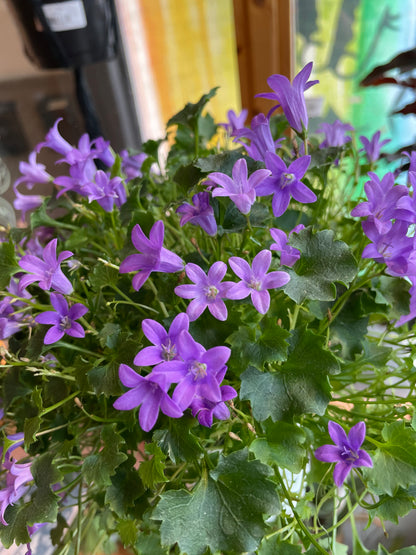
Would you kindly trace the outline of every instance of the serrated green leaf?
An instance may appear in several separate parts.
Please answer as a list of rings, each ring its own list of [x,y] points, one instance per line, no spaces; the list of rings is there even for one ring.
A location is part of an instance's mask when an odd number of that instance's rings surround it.
[[[219,172],[224,173],[231,177],[232,175],[232,169],[237,161],[242,158],[246,160],[249,175],[250,174],[257,169],[264,168],[264,164],[242,154],[242,149],[236,149],[238,150],[227,151],[197,159],[197,161],[193,164],[204,173]]]
[[[113,361],[103,366],[98,366],[88,371],[88,379],[97,396],[103,394],[107,397],[112,396],[118,396],[123,392],[121,386],[118,374],[119,364]]]
[[[48,201],[46,198],[41,205],[30,214],[30,226],[32,230],[39,227],[43,226],[55,228],[56,226],[56,221],[48,215],[46,211],[46,206]]]
[[[99,486],[111,486],[111,476],[115,473],[116,469],[121,463],[127,459],[127,455],[119,450],[119,447],[125,443],[113,424],[104,426],[101,433],[101,439],[104,447],[98,453],[89,455],[85,459],[82,466],[82,471],[84,478],[87,482],[94,482]]]
[[[181,419],[169,419],[169,429],[164,429],[156,430],[153,435],[153,439],[161,449],[172,461],[175,465],[179,461],[192,461],[196,460],[202,451],[201,447],[196,437],[190,431],[190,427],[193,423],[193,420],[182,417]]]
[[[137,525],[135,521],[130,519],[120,519],[117,524],[117,530],[124,547],[133,546],[137,539],[138,533],[138,529]]]
[[[284,541],[285,542],[280,541],[279,535],[275,535],[270,538],[264,538],[259,549],[257,550],[258,555],[301,555],[302,551],[301,546],[294,545]]]
[[[130,456],[115,469],[115,473],[111,477],[111,485],[106,489],[105,498],[105,502],[119,517],[124,518],[131,513],[137,499],[142,496],[145,490],[138,473],[134,466],[137,462],[134,457]]]
[[[365,469],[369,486],[376,494],[386,494],[390,496],[394,496],[396,491],[399,487],[406,488],[410,485],[416,484],[416,431],[406,426],[402,420],[385,425],[382,431],[382,436],[386,443],[381,444],[373,456],[373,469]]]
[[[289,344],[287,340],[290,336],[290,332],[279,326],[276,325],[272,327],[266,327],[262,334],[257,328],[251,328],[240,326],[227,340],[230,344],[232,348],[233,366],[239,366],[241,371],[252,365],[261,370],[266,362],[286,361],[288,348]]]
[[[307,462],[306,449],[304,445],[306,439],[306,435],[301,428],[292,424],[284,422],[277,422],[266,426],[266,437],[255,439],[251,444],[249,448],[261,462],[272,465],[273,464],[285,468],[294,473],[299,473]]]
[[[414,507],[414,501],[413,497],[410,497],[406,491],[400,489],[393,497],[386,495],[381,495],[379,501],[380,505],[373,509],[368,510],[370,521],[377,517],[378,517],[384,520],[388,520],[398,525],[399,517],[402,517],[409,513]]]
[[[106,323],[100,331],[98,335],[100,343],[102,348],[107,347],[111,349],[115,348],[118,340],[121,329],[119,324],[112,323]]]
[[[285,416],[290,415],[310,413],[323,414],[331,398],[328,376],[339,371],[339,366],[335,357],[324,347],[325,339],[305,329],[301,328],[294,331],[291,338],[288,359],[274,373],[260,372],[255,368],[251,366],[241,375],[240,399],[250,400],[254,417],[259,421],[263,421],[270,417],[273,421],[284,420]]]
[[[141,532],[139,535],[135,546],[138,553],[138,555],[167,555],[167,549],[163,547],[162,548],[160,535],[153,531],[147,532]]]
[[[190,494],[187,490],[169,491],[163,494],[151,518],[162,521],[161,528],[162,544],[168,546],[178,543],[180,549],[190,555],[203,555],[208,547],[212,552],[219,551],[246,552],[257,548],[266,528],[263,518],[264,514],[280,514],[280,504],[274,484],[267,478],[273,473],[270,468],[256,460],[248,461],[248,451],[244,449],[233,453],[226,457],[221,455],[217,467],[204,475]],[[193,523],[192,534],[189,534],[189,522]]]
[[[17,272],[21,270],[17,263],[14,244],[11,241],[7,243],[0,243],[0,290],[4,289],[9,285],[11,277]]]
[[[24,426],[24,440],[25,448],[28,449],[30,445],[36,441],[36,433],[40,430],[42,419],[39,415],[33,417],[25,419]]]
[[[63,516],[58,512],[57,516],[56,527],[52,529],[51,528],[50,534],[52,545],[59,545],[65,528],[68,528],[68,524]]]
[[[286,269],[291,279],[284,288],[285,293],[298,304],[302,303],[305,299],[327,301],[334,300],[336,295],[335,283],[338,282],[347,285],[352,281],[356,274],[357,267],[356,262],[349,248],[344,242],[334,240],[334,233],[330,230],[323,230],[314,234],[311,228],[307,228],[291,236],[290,244],[301,251],[301,257],[293,268]]]
[[[178,168],[173,177],[173,179],[181,188],[185,193],[197,184],[203,176],[203,173],[193,164],[189,164],[187,165],[183,165]]]
[[[197,124],[199,116],[200,116],[203,109],[207,103],[216,93],[218,87],[214,87],[206,94],[202,95],[197,103],[187,103],[183,109],[172,117],[171,117],[167,123],[167,127],[177,124],[181,124],[194,129]]]
[[[103,287],[108,286],[114,285],[117,283],[119,276],[119,272],[117,269],[102,263],[97,263],[94,267],[88,278],[92,288],[97,291]]]
[[[145,487],[150,489],[160,482],[166,482],[167,480],[164,473],[166,454],[164,454],[159,446],[153,443],[148,443],[145,448],[145,452],[150,456],[148,460],[142,461],[139,467],[139,474]]]

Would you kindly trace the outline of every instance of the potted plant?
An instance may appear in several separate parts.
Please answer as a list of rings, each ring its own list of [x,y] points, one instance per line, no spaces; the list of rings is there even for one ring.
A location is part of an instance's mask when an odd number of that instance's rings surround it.
[[[16,208],[31,215],[26,228],[4,229],[0,246],[0,336],[3,340],[0,395],[3,403],[3,482],[0,491],[1,541],[4,546],[26,543],[47,522],[54,553],[99,553],[117,537],[133,553],[202,555],[208,553],[347,553],[338,530],[345,521],[354,524],[354,509],[364,507],[369,520],[396,521],[415,506],[416,454],[414,343],[415,291],[414,204],[415,158],[409,154],[410,170],[399,178],[393,172],[376,173],[381,137],[362,138],[363,149],[358,149],[352,127],[339,121],[322,125],[323,140],[309,135],[304,93],[311,85],[311,62],[291,82],[277,74],[267,80],[272,91],[262,94],[283,109],[283,116],[258,115],[245,127],[245,113],[229,112],[228,121],[219,127],[204,110],[215,89],[170,118],[167,138],[144,143],[142,153],[114,152],[107,141],[83,136],[75,147],[59,133],[59,120],[21,168],[22,176],[15,182]],[[46,147],[60,154],[59,177],[52,177],[36,156]],[[389,552],[385,547],[368,551],[354,533],[353,554]],[[53,183],[53,193],[44,199],[31,188],[39,183]],[[160,146],[168,138],[171,145],[165,164],[159,157]],[[24,447],[23,458],[16,460],[16,445]],[[415,546],[394,553],[416,554]],[[358,187],[363,175],[366,181],[363,192]]]

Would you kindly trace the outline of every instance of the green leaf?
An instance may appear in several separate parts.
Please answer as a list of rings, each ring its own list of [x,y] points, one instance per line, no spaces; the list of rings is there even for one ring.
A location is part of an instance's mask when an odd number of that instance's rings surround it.
[[[179,461],[195,461],[201,453],[202,450],[197,438],[190,432],[190,426],[194,424],[194,419],[182,417],[181,419],[169,419],[169,428],[157,430],[153,433],[153,438],[161,449],[172,461],[175,465]]]
[[[39,227],[43,226],[55,228],[57,226],[57,222],[47,214],[46,210],[47,198],[41,205],[30,214],[30,226],[32,230]]]
[[[142,496],[145,490],[137,471],[134,467],[135,463],[137,462],[133,456],[129,456],[126,460],[116,468],[115,472],[111,477],[111,486],[106,489],[105,498],[105,502],[119,517],[124,518],[129,514],[134,506],[137,499]]]
[[[166,482],[167,480],[164,473],[166,454],[164,454],[159,446],[153,443],[148,443],[145,448],[145,452],[152,456],[147,460],[142,461],[139,467],[139,474],[142,480],[143,484],[146,488],[154,488],[155,485],[161,482]]]
[[[258,551],[258,555],[301,555],[302,551],[301,546],[291,544],[287,542],[282,542],[279,535],[275,535],[270,538],[264,538]]]
[[[137,525],[135,521],[130,519],[120,519],[117,524],[117,530],[120,536],[120,538],[124,546],[125,547],[134,545],[137,539],[138,532]]]
[[[102,348],[107,347],[111,349],[115,349],[120,333],[121,329],[119,324],[115,324],[110,322],[106,323],[100,331],[98,336],[100,344]]]
[[[91,286],[96,292],[103,287],[108,286],[116,285],[119,277],[119,272],[116,268],[106,265],[103,263],[97,263],[94,267],[88,278]]]
[[[11,277],[17,272],[21,270],[17,263],[14,244],[11,241],[7,243],[0,243],[0,290],[2,290],[9,285]]]
[[[232,348],[233,366],[239,366],[240,372],[247,368],[250,364],[261,370],[266,362],[286,361],[288,348],[289,344],[287,340],[290,336],[290,332],[277,325],[266,327],[262,333],[258,328],[252,328],[240,326],[227,340],[230,344]]]
[[[204,173],[220,172],[226,174],[231,177],[233,168],[236,162],[240,159],[245,159],[247,164],[248,172],[250,174],[257,169],[264,168],[264,164],[242,154],[242,149],[227,151],[217,154],[207,156],[203,158],[198,158],[194,165]]]
[[[160,535],[152,531],[147,531],[145,532],[141,532],[139,535],[135,546],[138,553],[138,555],[167,555],[167,549],[161,546],[161,540]]]
[[[277,466],[285,468],[294,473],[299,473],[306,464],[307,460],[305,444],[306,436],[304,431],[299,427],[289,423],[283,422],[277,422],[272,424],[266,425],[266,437],[255,439],[251,444],[249,448],[260,461],[267,464],[276,464]]]
[[[402,420],[385,425],[382,431],[382,436],[385,441],[376,451],[372,458],[373,460],[373,469],[365,469],[369,487],[377,494],[386,494],[390,496],[394,496],[399,487],[406,488],[410,485],[416,484],[416,432],[411,428],[406,426]]]
[[[263,514],[276,515],[280,513],[280,503],[273,483],[268,478],[272,473],[272,469],[256,460],[248,461],[248,450],[233,451],[227,458],[221,455],[218,465],[215,469],[204,473],[200,481],[189,494],[187,490],[169,491],[163,494],[151,518],[162,521],[161,528],[162,545],[170,546],[177,543],[180,549],[190,555],[203,555],[208,547],[212,552],[219,551],[246,552],[257,548],[266,528],[263,518]],[[189,533],[189,524],[192,523],[192,533]]]
[[[286,270],[290,275],[290,281],[284,288],[285,293],[299,305],[306,299],[327,301],[334,300],[336,296],[335,281],[347,285],[353,280],[356,274],[357,266],[354,258],[348,246],[343,241],[335,241],[333,230],[324,230],[313,234],[312,229],[309,227],[291,236],[290,244],[301,251],[301,257],[293,267]]]
[[[312,413],[323,415],[331,398],[328,376],[339,371],[339,366],[335,357],[323,346],[326,339],[302,328],[294,331],[291,338],[288,358],[274,373],[262,372],[251,366],[241,375],[240,399],[250,400],[254,417],[259,421],[263,421],[270,417],[273,421],[282,420],[289,415]]]
[[[177,124],[181,124],[191,128],[191,129],[195,129],[198,122],[198,119],[203,109],[207,103],[216,93],[218,87],[210,89],[209,93],[202,95],[197,103],[187,103],[183,109],[172,117],[171,117],[167,123],[167,127]]]
[[[121,386],[118,374],[119,366],[117,362],[113,361],[103,366],[98,366],[88,371],[88,379],[97,396],[103,394],[107,397],[112,396],[118,396],[123,392]]]
[[[39,415],[43,408],[42,392],[41,388],[37,386],[33,391],[31,395],[31,404],[32,406],[28,408],[29,411],[33,410],[35,414],[33,417],[26,417],[24,424],[24,442],[25,448],[27,451],[31,444],[35,442],[36,440],[35,434],[39,431],[41,423],[41,418]]]
[[[103,427],[101,434],[101,439],[104,447],[96,454],[91,454],[86,457],[82,466],[82,471],[84,478],[87,482],[95,482],[97,486],[111,486],[111,477],[115,472],[116,468],[127,459],[127,455],[118,449],[124,443],[123,439],[115,429],[116,425],[112,424]]]
[[[368,510],[370,521],[373,521],[374,518],[378,517],[384,520],[388,520],[397,524],[399,523],[399,517],[402,517],[409,513],[414,507],[414,498],[408,495],[408,493],[404,490],[400,489],[394,497],[384,495],[380,496],[379,503],[381,503],[378,507]]]
[[[183,165],[178,168],[173,177],[173,179],[181,188],[185,193],[197,184],[203,176],[203,173],[193,164],[189,164],[187,165]]]

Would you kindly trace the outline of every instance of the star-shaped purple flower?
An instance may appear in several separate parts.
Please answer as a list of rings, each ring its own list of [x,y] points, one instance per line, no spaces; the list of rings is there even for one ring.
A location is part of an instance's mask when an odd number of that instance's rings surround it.
[[[231,351],[228,347],[220,346],[206,350],[192,338],[189,332],[183,331],[178,337],[178,347],[183,360],[175,360],[162,363],[154,368],[153,373],[162,374],[172,383],[176,381],[177,385],[173,393],[172,398],[182,410],[188,408],[197,397],[216,403],[221,402],[222,398],[218,377],[223,378],[226,369],[225,365],[230,356]]]
[[[266,167],[272,172],[272,175],[264,180],[256,189],[257,196],[265,196],[273,194],[272,204],[273,214],[277,217],[281,216],[286,210],[292,197],[299,202],[304,203],[311,203],[317,200],[316,195],[305,185],[301,181],[310,163],[311,157],[308,155],[297,159],[287,167],[283,160],[277,155],[268,151],[265,156]]]
[[[63,273],[60,267],[61,262],[74,254],[69,251],[63,251],[57,256],[56,254],[57,242],[56,238],[50,241],[44,248],[42,254],[43,260],[33,255],[24,255],[18,263],[21,268],[30,273],[22,277],[20,281],[20,288],[25,289],[30,283],[39,282],[39,287],[44,290],[50,290],[51,288],[60,293],[65,294],[70,294],[73,290],[72,284],[69,280]]]
[[[187,307],[187,311],[190,321],[196,320],[204,311],[207,307],[211,314],[217,319],[223,321],[227,320],[227,309],[223,300],[227,295],[227,291],[233,282],[221,282],[225,275],[227,270],[225,262],[217,261],[209,269],[207,274],[197,265],[189,262],[184,269],[188,277],[194,284],[188,284],[180,285],[175,288],[175,294],[183,298],[189,299],[193,299]]]
[[[340,487],[344,482],[352,468],[363,466],[372,467],[373,465],[371,458],[366,451],[360,448],[365,439],[366,427],[364,422],[359,422],[351,428],[348,437],[342,427],[331,420],[328,424],[328,431],[331,438],[335,445],[327,444],[320,447],[315,451],[315,457],[319,460],[325,462],[336,463],[333,474],[335,484]]]
[[[213,207],[209,204],[209,198],[210,196],[208,192],[200,192],[192,196],[193,207],[190,203],[184,203],[177,208],[176,213],[181,214],[180,225],[183,226],[188,222],[193,225],[200,226],[209,236],[215,236],[217,232],[217,224],[215,219]]]
[[[386,139],[380,142],[380,131],[375,132],[370,140],[364,136],[360,136],[359,138],[363,145],[362,151],[366,153],[369,163],[371,164],[378,160],[380,156],[380,148],[392,140],[390,139]]]
[[[332,123],[323,122],[317,131],[319,133],[325,133],[325,138],[319,146],[320,148],[335,147],[342,146],[347,143],[351,141],[351,137],[346,135],[346,131],[353,131],[354,129],[350,124],[344,123],[343,124],[340,120],[336,120]]]
[[[121,364],[119,368],[119,376],[120,380],[124,386],[131,389],[114,402],[113,406],[118,410],[130,410],[140,406],[139,415],[139,422],[142,429],[147,432],[151,430],[156,423],[160,410],[165,414],[173,418],[178,418],[182,416],[183,412],[169,396],[167,392],[171,384],[164,374],[151,373],[145,377],[140,376],[130,367],[125,364]]]
[[[253,118],[251,122],[251,129],[244,128],[235,132],[235,137],[234,141],[243,144],[249,156],[256,160],[264,161],[266,151],[275,153],[276,149],[284,139],[273,140],[272,134],[270,128],[270,121],[265,115],[260,113]],[[246,138],[250,140],[250,145],[246,144],[239,139]]]
[[[137,291],[140,289],[153,271],[168,273],[173,273],[183,270],[184,266],[184,262],[179,256],[163,247],[164,233],[164,225],[162,219],[155,222],[149,234],[149,238],[146,237],[138,223],[133,228],[131,236],[134,247],[142,254],[133,254],[128,256],[120,265],[120,273],[127,273],[135,271],[140,271],[133,278],[132,282],[133,288]]]
[[[138,366],[151,366],[166,361],[174,360],[178,358],[177,339],[179,334],[184,330],[188,331],[189,327],[189,319],[186,313],[180,313],[173,320],[168,332],[165,329],[161,324],[154,320],[148,319],[144,319],[142,323],[142,329],[145,336],[153,345],[143,348],[136,356],[133,363]]]
[[[300,257],[301,255],[300,251],[294,247],[290,246],[288,243],[288,238],[285,232],[277,228],[270,228],[270,234],[275,242],[270,245],[270,251],[280,251],[280,264],[285,266],[292,267]],[[305,228],[303,224],[299,224],[289,232],[289,239],[293,233],[297,233]]]
[[[126,193],[124,185],[120,177],[117,176],[112,178],[102,170],[98,170],[95,175],[94,181],[89,182],[85,186],[85,192],[88,196],[90,202],[96,200],[101,207],[107,212],[111,212],[113,210],[114,204],[119,208],[126,202]]]
[[[311,73],[313,64],[310,61],[295,77],[292,85],[286,76],[276,74],[271,76],[267,79],[267,83],[274,92],[272,93],[262,93],[254,96],[275,100],[279,103],[273,110],[280,105],[290,126],[302,136],[308,128],[308,118],[304,96],[304,92],[312,86],[320,81],[307,81]]]
[[[214,172],[208,175],[209,179],[219,186],[212,191],[212,197],[224,196],[229,197],[237,207],[241,213],[248,214],[256,198],[256,189],[267,177],[271,175],[270,171],[266,169],[259,169],[254,172],[247,178],[248,173],[246,160],[242,157],[234,164],[232,172],[232,178],[225,174],[220,172]]]
[[[270,295],[267,289],[274,289],[284,286],[290,279],[289,273],[281,271],[273,271],[267,274],[271,261],[272,256],[270,250],[263,250],[253,258],[252,268],[244,259],[237,257],[230,257],[229,264],[236,275],[242,280],[228,289],[227,296],[230,299],[242,299],[250,295],[254,306],[259,313],[266,314],[270,305]]]
[[[47,332],[44,339],[44,344],[51,344],[57,342],[66,334],[72,337],[81,338],[85,336],[85,332],[81,325],[75,321],[84,315],[89,310],[81,303],[76,303],[69,308],[66,300],[62,295],[51,293],[50,298],[52,306],[55,308],[55,311],[46,311],[37,315],[35,318],[36,323],[51,325],[53,326]]]
[[[217,124],[224,128],[228,135],[233,136],[235,135],[235,132],[243,128],[248,114],[248,109],[244,109],[238,114],[233,110],[228,110],[227,114],[228,122],[224,122]]]

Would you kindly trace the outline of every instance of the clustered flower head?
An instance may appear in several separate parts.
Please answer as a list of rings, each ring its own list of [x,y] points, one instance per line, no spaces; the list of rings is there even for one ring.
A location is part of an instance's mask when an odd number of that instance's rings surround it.
[[[135,372],[132,368],[124,364],[120,365],[119,372],[120,380],[129,390],[114,403],[114,407],[119,410],[130,410],[140,405],[139,422],[142,429],[149,432],[154,426],[160,412],[172,418],[180,418],[186,408],[191,408],[192,414],[197,417],[200,423],[205,426],[211,426],[214,414],[219,420],[229,418],[229,411],[224,402],[235,397],[238,393],[230,386],[220,386],[227,368],[226,363],[230,355],[230,349],[226,347],[215,347],[207,350],[193,339],[188,330],[189,320],[185,314],[180,314],[174,319],[168,333],[158,322],[147,319],[143,321],[143,332],[154,345],[153,347],[146,347],[137,354],[134,361],[137,366],[153,366],[152,371],[144,377]],[[177,385],[169,397],[169,389],[173,384]]]

